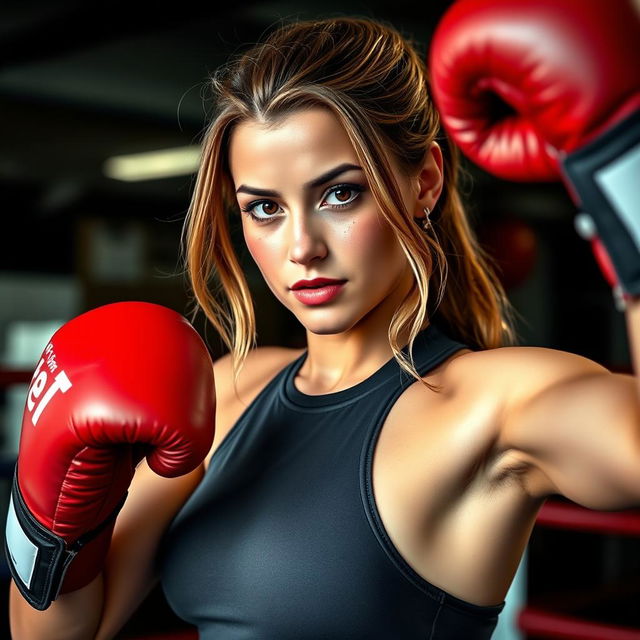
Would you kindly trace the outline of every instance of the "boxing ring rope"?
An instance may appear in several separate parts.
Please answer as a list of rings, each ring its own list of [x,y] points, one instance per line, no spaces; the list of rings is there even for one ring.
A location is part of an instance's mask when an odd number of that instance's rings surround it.
[[[518,615],[517,624],[520,630],[537,638],[550,638],[568,640],[640,640],[640,630],[619,625],[601,623],[562,613],[555,612],[549,609],[534,605],[526,605]],[[536,520],[536,525],[568,530],[584,531],[593,533],[632,536],[640,536],[640,511],[636,509],[618,512],[603,512],[590,510],[572,503],[564,503],[551,499],[543,505]]]
[[[521,630],[540,638],[550,638],[568,640],[640,640],[640,630],[614,625],[609,625],[586,620],[571,616],[554,613],[542,608],[532,606],[528,606],[518,615],[518,625]]]
[[[636,510],[617,512],[603,512],[590,510],[575,504],[567,504],[556,501],[549,500],[542,507],[536,520],[537,525],[573,530],[577,530],[605,534],[640,536],[640,511]]]

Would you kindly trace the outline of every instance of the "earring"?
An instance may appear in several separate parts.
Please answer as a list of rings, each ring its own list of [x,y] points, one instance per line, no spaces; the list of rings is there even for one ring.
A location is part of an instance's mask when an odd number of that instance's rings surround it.
[[[431,212],[429,208],[425,207],[423,210],[425,214],[425,218],[422,221],[422,225],[424,230],[427,231],[431,226],[430,214]]]

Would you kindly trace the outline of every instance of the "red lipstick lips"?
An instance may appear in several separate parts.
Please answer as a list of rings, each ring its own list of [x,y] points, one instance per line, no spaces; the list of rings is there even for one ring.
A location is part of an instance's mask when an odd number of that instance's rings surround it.
[[[304,288],[317,288],[322,287],[328,285],[335,285],[344,283],[347,280],[340,280],[325,278],[316,278],[312,280],[302,280],[298,281],[292,285],[291,289],[296,290]]]
[[[311,306],[320,305],[328,302],[334,299],[342,289],[347,280],[339,280],[324,278],[317,278],[312,280],[301,280],[295,283],[291,288],[293,294],[296,299],[306,305]]]

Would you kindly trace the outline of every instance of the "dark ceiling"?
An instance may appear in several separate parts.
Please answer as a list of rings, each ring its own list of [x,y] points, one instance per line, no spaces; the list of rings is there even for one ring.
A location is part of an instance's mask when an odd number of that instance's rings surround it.
[[[219,5],[183,0],[160,9],[158,4],[127,2],[92,3],[82,2],[4,2],[0,8],[0,94],[1,122],[0,179],[5,186],[24,182],[46,189],[39,197],[39,207],[50,212],[95,189],[108,194],[184,199],[184,178],[125,184],[101,176],[101,163],[111,155],[194,143],[204,121],[203,87],[208,73],[233,53],[257,40],[264,31],[283,19],[345,14],[358,14],[387,19],[423,42],[449,2],[393,3],[362,4],[327,0],[315,4],[248,2]]]
[[[36,231],[68,235],[70,219],[90,213],[130,216],[141,215],[151,207],[180,215],[188,204],[192,176],[128,183],[109,179],[102,174],[102,163],[110,156],[196,143],[205,121],[207,75],[232,54],[258,40],[264,32],[283,20],[342,15],[363,15],[386,20],[426,45],[434,26],[450,2],[443,0],[415,3],[406,1],[366,3],[325,0],[305,4],[285,1],[218,4],[184,0],[169,4],[114,1],[108,3],[24,1],[2,2],[0,9],[0,178],[5,219],[15,233],[3,235],[0,269],[27,270],[45,265],[64,271],[72,266],[51,256],[38,260],[44,250],[42,232],[36,241]],[[39,243],[35,262],[27,259],[14,240],[19,235]]]

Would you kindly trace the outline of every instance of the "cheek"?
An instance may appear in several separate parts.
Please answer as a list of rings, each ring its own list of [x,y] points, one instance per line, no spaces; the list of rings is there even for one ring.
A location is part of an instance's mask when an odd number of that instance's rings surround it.
[[[245,235],[245,243],[250,254],[255,262],[259,268],[262,264],[267,251],[264,250],[264,246],[261,241],[254,238],[250,238]]]
[[[263,236],[259,230],[247,231],[245,230],[243,236],[248,250],[253,259],[262,272],[264,269],[269,271],[270,263],[274,261],[275,252],[274,247],[270,247],[268,239]]]
[[[278,299],[280,297],[277,288],[272,285],[271,279],[273,279],[275,264],[277,260],[276,254],[269,248],[269,243],[256,237],[250,238],[245,237],[245,243],[249,252],[262,275],[264,281],[267,286]]]
[[[371,218],[363,218],[352,222],[345,231],[344,236],[349,253],[363,261],[370,262],[383,266],[394,250],[394,236],[384,228],[382,223],[374,215]]]

